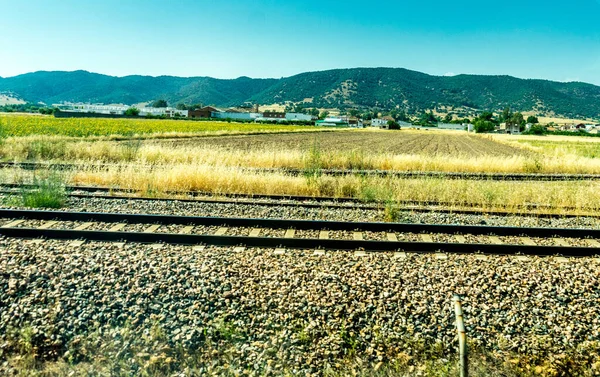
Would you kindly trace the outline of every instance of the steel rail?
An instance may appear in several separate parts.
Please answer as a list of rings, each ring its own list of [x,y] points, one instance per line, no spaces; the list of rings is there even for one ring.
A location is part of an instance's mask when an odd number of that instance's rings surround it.
[[[351,222],[320,220],[300,220],[226,217],[161,215],[151,214],[134,214],[87,212],[55,211],[0,209],[0,218],[72,221],[88,222],[92,221],[116,223],[141,224],[184,225],[222,226],[239,227],[282,229],[313,230],[333,230],[385,232],[392,231],[404,233],[461,234],[505,236],[552,237],[593,238],[600,238],[600,229],[564,228],[532,227],[519,227],[472,225],[422,224],[408,223],[366,222]]]
[[[204,244],[223,246],[236,246],[243,245],[248,247],[310,249],[385,251],[403,251],[423,253],[442,251],[448,253],[476,253],[510,255],[517,254],[548,256],[555,255],[576,256],[580,257],[599,255],[600,248],[575,246],[555,246],[531,245],[454,243],[398,241],[354,240],[272,237],[185,234],[82,230],[16,227],[5,225],[0,228],[0,234],[7,237],[63,239],[82,239],[98,241],[125,241],[129,242],[183,244],[189,245]],[[415,233],[419,232],[453,234],[457,232],[476,235],[522,235],[542,237],[600,237],[600,230],[578,229],[501,227],[387,223],[355,223],[328,221],[290,220],[235,218],[149,215],[102,213],[19,210],[0,210],[0,218],[39,220],[83,221],[114,222],[134,224],[211,225],[236,227],[347,230],[411,232]]]
[[[473,254],[518,255],[553,256],[558,255],[578,257],[588,257],[600,254],[600,249],[587,247],[538,246],[520,245],[480,244],[391,241],[349,240],[327,239],[264,237],[200,235],[160,233],[123,232],[50,229],[18,228],[0,228],[0,234],[7,237],[30,238],[40,238],[74,240],[83,239],[97,241],[123,241],[145,243],[160,243],[189,245],[204,244],[222,246],[241,246],[267,248],[274,248],[283,247],[295,249],[361,250],[370,251],[404,251],[414,253],[422,253],[443,252],[455,254]]]

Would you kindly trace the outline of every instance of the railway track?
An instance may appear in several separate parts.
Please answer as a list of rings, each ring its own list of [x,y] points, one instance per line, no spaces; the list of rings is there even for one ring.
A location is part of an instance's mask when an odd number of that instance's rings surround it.
[[[540,174],[518,173],[481,173],[414,171],[380,170],[358,169],[320,169],[320,174],[331,176],[343,176],[352,175],[403,178],[407,179],[412,178],[452,179],[459,180],[520,181],[581,181],[600,180],[600,174]],[[51,169],[56,170],[71,170],[83,168],[108,169],[116,167],[122,167],[125,165],[113,164],[94,164],[62,163],[24,162],[0,162],[0,168],[18,168],[26,170]],[[304,169],[290,168],[256,168],[244,167],[240,170],[256,173],[281,173],[298,176],[306,173]],[[161,165],[126,165],[129,166],[138,166],[146,170],[151,170],[158,167],[164,167]]]
[[[117,199],[156,201],[175,200],[183,202],[195,202],[219,204],[252,205],[290,207],[347,209],[380,210],[385,209],[385,203],[377,202],[366,202],[356,198],[340,197],[320,197],[285,195],[250,194],[232,193],[215,193],[199,191],[169,191],[165,193],[168,197],[155,197],[139,196],[140,192],[136,190],[105,187],[83,186],[66,186],[68,196],[78,198]],[[403,200],[394,202],[395,205],[401,206],[403,210],[417,212],[430,212],[464,214],[486,214],[502,216],[506,216],[525,213],[529,216],[552,218],[571,218],[584,216],[591,217],[600,217],[596,208],[561,207],[560,210],[571,211],[589,211],[581,214],[561,214],[542,211],[552,209],[552,207],[534,203],[512,208],[512,211],[505,208],[484,209],[467,203],[435,201],[421,201]],[[20,193],[24,189],[35,189],[35,185],[23,184],[6,184],[0,184],[0,194],[14,195]]]
[[[60,239],[76,240],[80,244],[86,240],[122,242],[167,243],[172,244],[275,248],[275,252],[284,253],[286,249],[314,249],[316,253],[328,250],[348,250],[357,252],[394,251],[401,255],[407,252],[429,253],[433,252],[456,253],[475,253],[509,255],[521,254],[547,256],[557,255],[582,257],[600,254],[600,230],[586,229],[532,228],[388,223],[368,222],[352,222],[206,217],[77,212],[68,212],[0,209],[0,235],[7,237]]]

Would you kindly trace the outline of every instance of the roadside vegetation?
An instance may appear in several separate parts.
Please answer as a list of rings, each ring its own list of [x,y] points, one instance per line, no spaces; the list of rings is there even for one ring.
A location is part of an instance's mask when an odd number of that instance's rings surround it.
[[[544,212],[585,214],[600,211],[600,183],[593,181],[562,181],[548,182],[465,180],[449,180],[441,178],[414,178],[410,179],[353,175],[334,177],[320,174],[314,169],[310,173],[295,176],[281,172],[259,172],[246,170],[242,168],[200,166],[196,165],[155,166],[150,169],[128,164],[117,164],[106,167],[82,167],[69,173],[68,184],[73,185],[110,187],[134,190],[145,196],[168,197],[178,192],[198,191],[219,195],[230,193],[347,197],[355,198],[365,202],[382,203],[386,209],[386,221],[396,221],[402,201],[440,202],[447,209],[470,207],[527,214],[537,210]],[[32,182],[31,172],[17,169],[4,169],[0,171],[3,182]]]

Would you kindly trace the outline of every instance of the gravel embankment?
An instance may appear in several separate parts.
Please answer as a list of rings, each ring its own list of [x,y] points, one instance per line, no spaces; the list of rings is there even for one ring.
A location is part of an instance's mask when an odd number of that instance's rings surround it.
[[[382,210],[373,210],[361,208],[355,209],[293,207],[275,207],[256,204],[252,205],[244,204],[223,204],[192,202],[183,202],[175,200],[159,201],[153,201],[118,199],[83,198],[69,198],[67,206],[60,210],[100,212],[163,214],[189,216],[210,216],[295,219],[345,221],[384,221],[384,215]],[[397,222],[411,223],[477,225],[540,227],[571,228],[583,228],[596,229],[600,228],[600,219],[589,217],[563,218],[541,218],[520,215],[508,216],[452,214],[435,212],[425,213],[402,211]],[[0,199],[7,197],[0,194]],[[4,206],[2,208],[15,208]]]
[[[289,250],[283,255],[275,255],[272,249],[250,249],[235,253],[229,248],[208,247],[200,252],[189,246],[170,246],[154,249],[142,244],[126,244],[123,249],[109,243],[89,242],[78,248],[68,247],[68,242],[48,240],[35,244],[16,239],[0,238],[0,347],[10,347],[10,336],[17,327],[32,326],[35,344],[58,349],[98,327],[101,334],[110,334],[110,328],[128,323],[137,331],[149,330],[159,322],[171,344],[206,351],[202,357],[217,363],[233,360],[241,366],[266,365],[269,358],[288,361],[287,368],[301,374],[322,370],[324,363],[342,359],[352,347],[363,359],[390,361],[402,354],[420,352],[417,345],[422,341],[431,346],[438,342],[445,351],[454,350],[455,336],[451,300],[453,292],[463,295],[469,339],[488,349],[528,354],[559,354],[600,341],[600,262],[593,258],[570,259],[563,263],[551,258],[531,258],[525,261],[512,257],[492,256],[482,260],[475,256],[449,255],[447,259],[438,259],[433,255],[411,255],[407,258],[394,258],[394,253],[379,253],[358,257],[346,252],[329,252],[319,257],[310,251]],[[236,339],[230,342],[223,337],[223,324]]]

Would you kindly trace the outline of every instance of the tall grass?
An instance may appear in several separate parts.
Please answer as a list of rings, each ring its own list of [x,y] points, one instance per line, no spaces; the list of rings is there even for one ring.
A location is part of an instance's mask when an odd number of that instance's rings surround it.
[[[344,197],[350,196],[367,201],[388,202],[397,202],[405,200],[418,201],[439,201],[448,203],[452,206],[475,206],[488,209],[507,209],[515,211],[527,211],[527,206],[533,203],[555,209],[570,208],[577,210],[596,211],[600,209],[600,183],[592,181],[559,182],[496,181],[450,180],[435,178],[403,179],[395,178],[348,176],[339,177],[323,176],[310,182],[304,176],[293,176],[282,173],[265,173],[251,172],[236,168],[189,165],[181,165],[170,167],[156,167],[150,171],[141,171],[137,168],[125,165],[112,167],[108,169],[91,169],[79,171],[73,175],[72,183],[86,185],[115,186],[143,191],[148,187],[152,187],[155,192],[198,190],[217,194],[228,193],[305,195]]]

